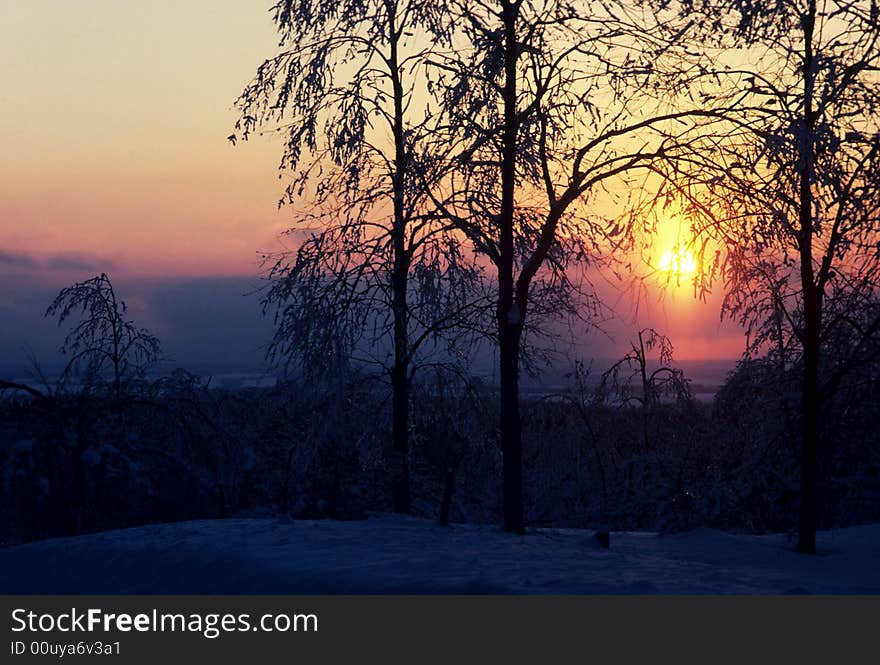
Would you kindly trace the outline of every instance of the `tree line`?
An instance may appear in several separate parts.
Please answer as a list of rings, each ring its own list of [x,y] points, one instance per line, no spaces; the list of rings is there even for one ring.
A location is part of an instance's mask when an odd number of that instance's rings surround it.
[[[674,205],[687,215],[700,268],[693,284],[698,295],[720,286],[726,295],[722,312],[747,326],[749,354],[770,353],[781,369],[798,368],[800,400],[796,415],[801,467],[799,551],[815,552],[819,455],[833,441],[820,441],[818,423],[845,373],[876,358],[880,328],[877,299],[880,122],[880,24],[877,0],[631,0],[627,2],[515,0],[427,3],[414,0],[282,0],[272,7],[280,45],[240,95],[234,140],[272,132],[284,140],[280,168],[288,183],[282,200],[295,215],[290,251],[268,258],[270,286],[264,303],[279,323],[271,352],[309,373],[365,354],[386,369],[393,392],[394,510],[409,511],[408,442],[412,376],[441,344],[446,360],[479,338],[497,345],[499,385],[498,435],[503,453],[504,528],[522,533],[522,432],[519,386],[522,363],[559,316],[588,320],[599,304],[590,279],[598,266],[627,274],[649,210]]]
[[[373,411],[388,411],[390,425],[383,457],[394,511],[414,513],[413,441],[444,439],[431,458],[442,475],[444,521],[448,520],[454,476],[463,465],[501,475],[503,527],[524,533],[526,468],[549,495],[538,454],[555,470],[559,451],[524,443],[522,372],[539,369],[543,355],[562,345],[560,324],[587,330],[607,312],[596,279],[640,279],[640,253],[654,232],[657,211],[674,210],[690,222],[688,248],[696,258],[695,297],[723,290],[722,315],[740,321],[747,333],[744,359],[725,385],[713,419],[731,430],[717,436],[730,451],[692,450],[684,439],[700,436],[686,378],[671,364],[671,342],[654,329],[640,330],[625,357],[588,388],[583,364],[575,366],[573,391],[530,409],[539,429],[575,423],[591,453],[587,477],[600,487],[602,520],[612,505],[632,507],[632,490],[656,463],[660,436],[675,444],[677,514],[694,499],[684,488],[702,473],[728,489],[725,463],[743,469],[757,459],[781,468],[787,445],[798,472],[798,550],[813,554],[830,460],[867,418],[863,390],[875,383],[880,350],[880,308],[877,296],[880,243],[880,10],[879,0],[630,0],[626,2],[535,0],[419,2],[415,0],[281,0],[271,8],[279,39],[277,51],[260,66],[239,97],[233,143],[264,133],[281,138],[282,200],[293,218],[285,251],[266,256],[265,310],[277,323],[267,354],[289,375],[314,386],[377,367],[391,389],[388,405],[349,387],[314,408],[333,411],[338,422],[359,400]],[[191,440],[220,440],[231,465],[203,464],[225,512],[231,500],[249,458],[226,430],[259,402],[220,407],[198,378],[180,375],[153,382],[147,372],[161,359],[159,340],[127,319],[125,306],[104,274],[64,289],[46,313],[72,326],[63,347],[70,363],[54,387],[0,382],[0,390],[29,393],[35,413],[66,412],[48,436],[73,440],[72,533],[88,502],[86,458],[101,437],[118,442],[109,458],[130,464],[124,447],[143,448],[150,436],[125,433],[131,426],[175,432],[181,458],[193,455]],[[302,465],[340,496],[345,478],[370,465],[350,449],[357,423],[346,423],[344,436],[310,420],[297,433],[323,442]],[[298,453],[268,410],[262,414],[253,447],[265,468],[290,468]],[[474,387],[468,363],[494,348],[498,379],[493,428],[484,429],[484,390]],[[462,412],[461,422],[427,406],[431,399]],[[292,496],[283,473],[274,492],[285,507]],[[499,469],[483,445],[489,438],[500,447]],[[649,372],[646,353],[658,348],[662,366]],[[609,403],[627,406],[622,416],[609,416]],[[445,383],[450,376],[466,377],[454,391]],[[274,404],[288,399],[274,391],[263,396]],[[631,435],[622,446],[613,430]],[[480,479],[468,476],[475,495]]]

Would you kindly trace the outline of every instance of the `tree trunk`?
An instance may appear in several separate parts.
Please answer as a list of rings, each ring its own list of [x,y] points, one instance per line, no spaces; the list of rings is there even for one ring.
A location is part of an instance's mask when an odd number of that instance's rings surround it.
[[[803,356],[803,377],[801,389],[801,463],[800,510],[797,548],[799,552],[813,554],[816,550],[816,534],[818,519],[817,483],[818,479],[818,413],[820,405],[818,382],[822,309],[822,293],[815,280],[812,246],[813,232],[813,202],[811,182],[813,170],[813,137],[816,119],[813,109],[814,79],[814,57],[812,42],[816,12],[815,2],[811,0],[808,11],[803,18],[804,50],[802,67],[804,90],[804,102],[799,151],[800,155],[799,178],[799,234],[800,274],[803,297],[804,325],[802,342]]]
[[[518,388],[520,343],[524,313],[514,300],[514,243],[513,238],[515,203],[516,163],[518,128],[516,69],[518,50],[516,30],[517,6],[505,0],[502,4],[502,18],[504,26],[504,117],[501,184],[501,206],[499,218],[498,305],[496,313],[498,329],[500,365],[500,434],[503,459],[503,509],[504,529],[509,532],[524,533],[522,478],[522,446]]]
[[[407,292],[410,260],[406,245],[407,221],[405,207],[405,179],[408,166],[403,122],[404,106],[404,93],[399,70],[398,42],[400,34],[396,25],[393,2],[388,8],[390,52],[389,61],[394,100],[393,130],[395,145],[395,161],[392,181],[393,187],[394,219],[392,232],[393,262],[391,279],[393,324],[394,362],[391,375],[392,389],[392,443],[398,467],[395,471],[392,492],[393,510],[397,513],[409,513],[411,509],[408,460],[409,452],[408,428],[409,418],[409,349]]]
[[[524,533],[522,458],[522,440],[518,385],[521,327],[505,322],[499,322],[500,342],[500,431],[503,460],[503,505],[504,527],[507,532]]]
[[[407,340],[405,323],[406,319],[395,312],[395,360],[392,372],[392,434],[393,448],[398,467],[395,471],[393,490],[393,508],[395,513],[409,513],[411,509],[410,498],[408,452],[409,393],[408,366],[406,358],[406,348]]]
[[[818,386],[819,351],[818,318],[816,311],[809,315],[805,312],[805,329],[803,380],[801,400],[801,433],[802,441],[801,454],[800,515],[797,550],[803,553],[814,554],[816,550],[816,533],[818,525],[818,498],[817,494],[818,474],[818,413],[820,406]]]

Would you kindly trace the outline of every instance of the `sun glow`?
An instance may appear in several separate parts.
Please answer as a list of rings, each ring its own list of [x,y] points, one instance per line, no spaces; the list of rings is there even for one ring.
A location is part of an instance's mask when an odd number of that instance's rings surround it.
[[[660,271],[677,278],[693,276],[696,272],[697,268],[697,262],[692,252],[680,246],[678,246],[663,253],[659,260],[657,267]]]

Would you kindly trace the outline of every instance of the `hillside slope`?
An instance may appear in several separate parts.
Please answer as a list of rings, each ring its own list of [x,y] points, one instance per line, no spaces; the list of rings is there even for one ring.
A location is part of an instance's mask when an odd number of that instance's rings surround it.
[[[600,549],[589,531],[569,529],[535,529],[524,537],[506,534],[493,526],[461,525],[444,528],[426,520],[379,514],[362,521],[299,521],[268,519],[209,520],[154,525],[69,538],[48,540],[0,550],[0,592],[5,593],[576,593],[602,594],[809,593],[880,593],[880,524],[820,533],[820,555],[813,557],[796,554],[784,536],[735,535],[709,530],[663,536],[645,533],[614,533],[610,550]]]

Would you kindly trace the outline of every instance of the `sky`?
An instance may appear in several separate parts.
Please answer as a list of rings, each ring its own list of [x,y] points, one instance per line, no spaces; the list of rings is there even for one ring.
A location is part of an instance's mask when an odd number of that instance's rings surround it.
[[[260,253],[279,249],[278,233],[290,224],[289,212],[276,206],[282,187],[276,171],[281,145],[264,138],[232,146],[226,139],[234,125],[233,101],[262,60],[277,46],[267,0],[153,0],[139,3],[116,0],[0,0],[0,233],[0,367],[19,366],[26,348],[41,356],[52,354],[61,333],[41,317],[53,295],[63,286],[106,270],[143,325],[151,326],[178,358],[237,361],[242,365],[258,365],[272,326],[261,317],[257,296]],[[685,286],[661,300],[654,293],[640,304],[638,321],[628,300],[619,308],[624,315],[596,345],[598,355],[613,355],[632,331],[649,322],[671,336],[681,359],[735,357],[743,347],[740,330],[718,322],[718,297],[700,306]]]
[[[21,0],[0,0],[0,144],[5,158],[0,162],[2,250],[44,258],[60,255],[94,257],[112,261],[120,272],[148,275],[239,275],[255,272],[258,249],[269,247],[284,218],[275,208],[280,188],[276,173],[277,146],[261,140],[234,147],[226,141],[236,117],[233,100],[275,43],[270,15],[261,2],[250,0],[153,0],[143,3],[96,0],[32,2]]]

